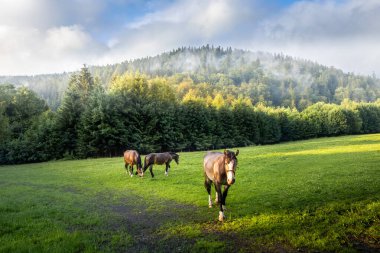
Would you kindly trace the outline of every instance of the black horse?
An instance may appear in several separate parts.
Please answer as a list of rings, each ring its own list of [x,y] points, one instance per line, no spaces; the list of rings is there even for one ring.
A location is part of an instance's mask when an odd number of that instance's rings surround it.
[[[170,167],[170,162],[174,159],[177,164],[179,164],[179,155],[173,152],[166,152],[162,153],[152,153],[145,156],[143,171],[144,173],[149,166],[149,168],[150,172],[153,179],[154,175],[152,169],[154,164],[156,164],[160,165],[165,164],[166,166],[165,171],[165,175],[168,176],[168,172]]]

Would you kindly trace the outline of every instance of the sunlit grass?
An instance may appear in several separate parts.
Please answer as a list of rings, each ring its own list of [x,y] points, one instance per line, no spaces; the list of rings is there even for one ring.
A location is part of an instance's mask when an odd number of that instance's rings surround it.
[[[0,167],[0,252],[30,251],[35,252],[67,252],[80,251],[95,252],[136,250],[141,251],[150,251],[149,246],[138,246],[145,231],[149,232],[157,251],[180,251],[176,245],[183,251],[211,252],[230,251],[293,251],[298,249],[309,251],[350,251],[380,248],[380,134],[332,138],[325,138],[272,145],[240,148],[239,161],[235,184],[230,189],[227,200],[226,223],[217,222],[218,211],[216,207],[209,209],[207,192],[204,188],[202,166],[204,152],[180,153],[180,165],[173,163],[168,178],[164,174],[164,166],[154,166],[155,178],[146,173],[144,178],[129,177],[125,172],[122,158],[109,158],[74,161],[55,161],[46,163]]]

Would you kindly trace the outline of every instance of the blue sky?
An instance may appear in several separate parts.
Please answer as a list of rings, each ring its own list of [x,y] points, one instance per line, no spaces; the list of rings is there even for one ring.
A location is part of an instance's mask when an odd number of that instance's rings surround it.
[[[380,48],[378,44],[380,37],[380,0],[315,0],[311,1],[239,0],[155,0],[148,1],[132,0],[0,0],[0,75],[11,75],[49,73],[78,70],[84,63],[90,65],[104,65],[147,56],[151,56],[183,46],[201,46],[207,44],[218,46],[283,53],[296,57],[312,60],[328,66],[332,66],[351,72],[380,76]]]

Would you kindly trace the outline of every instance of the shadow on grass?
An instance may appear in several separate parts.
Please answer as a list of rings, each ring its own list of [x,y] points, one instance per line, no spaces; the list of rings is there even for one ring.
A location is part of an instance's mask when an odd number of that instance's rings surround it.
[[[94,202],[90,203],[88,208],[107,217],[104,226],[116,233],[125,229],[132,239],[130,244],[124,250],[131,252],[190,252],[195,242],[192,238],[176,237],[169,237],[162,231],[173,226],[181,226],[181,224],[196,223],[200,224],[208,220],[202,214],[200,209],[194,206],[156,198],[143,198],[138,196],[135,192],[131,191],[127,195],[110,198],[113,195],[105,193],[103,195],[95,197]]]

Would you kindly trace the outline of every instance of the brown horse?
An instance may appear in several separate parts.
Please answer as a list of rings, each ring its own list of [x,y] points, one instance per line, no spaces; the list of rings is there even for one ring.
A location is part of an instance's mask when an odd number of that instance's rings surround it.
[[[235,174],[237,163],[237,155],[239,154],[239,150],[236,151],[236,153],[228,150],[224,150],[224,153],[218,152],[208,152],[204,157],[204,172],[205,180],[204,184],[207,191],[209,195],[209,207],[212,208],[211,193],[211,185],[213,182],[215,187],[216,193],[216,202],[220,204],[219,221],[223,221],[225,217],[224,214],[225,207],[225,203],[229,187],[235,182]],[[224,185],[224,190],[222,194],[222,185]]]
[[[163,153],[151,153],[146,156],[145,157],[143,171],[144,173],[149,166],[149,168],[150,172],[153,179],[154,175],[152,169],[154,164],[156,164],[160,165],[165,164],[166,166],[165,171],[165,175],[168,176],[168,172],[170,167],[170,162],[174,159],[177,164],[179,164],[179,155],[173,152],[167,152]]]
[[[141,176],[143,176],[142,166],[141,162],[141,158],[139,154],[136,150],[128,150],[124,152],[124,158],[126,173],[130,175],[132,178],[133,174],[133,167],[135,164],[137,168],[136,175],[138,174]],[[131,167],[128,169],[129,165]]]

